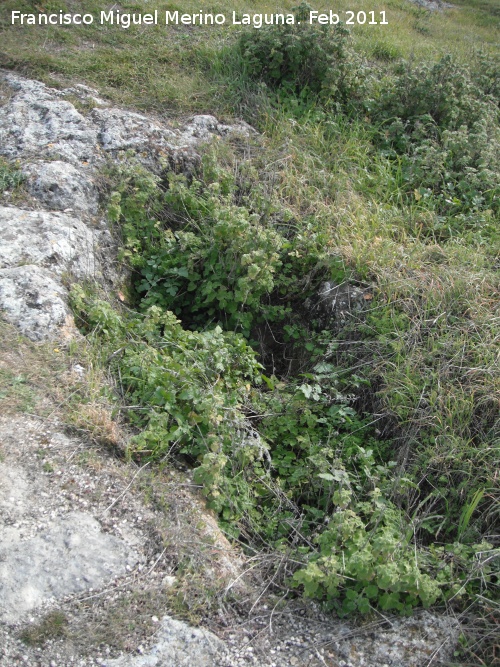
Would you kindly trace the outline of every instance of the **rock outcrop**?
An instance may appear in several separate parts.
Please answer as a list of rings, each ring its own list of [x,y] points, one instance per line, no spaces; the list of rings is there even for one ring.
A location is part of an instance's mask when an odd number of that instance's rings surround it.
[[[85,86],[57,90],[13,74],[0,72],[0,80],[12,90],[6,102],[0,109],[0,156],[20,162],[27,189],[40,209],[36,211],[11,206],[0,208],[0,308],[7,319],[18,326],[23,333],[34,340],[43,340],[71,330],[71,317],[67,304],[67,285],[73,280],[92,279],[112,282],[116,277],[113,272],[115,248],[105,222],[99,216],[99,201],[96,175],[108,157],[116,157],[120,151],[131,149],[148,168],[159,171],[166,162],[187,169],[198,161],[198,146],[214,137],[232,135],[245,138],[254,133],[254,129],[242,122],[229,126],[208,115],[195,116],[184,127],[176,128],[138,113],[107,106],[97,92]],[[85,116],[69,99],[90,109]]]
[[[316,295],[306,300],[305,305],[313,320],[317,320],[319,327],[335,330],[351,319],[358,320],[363,317],[363,312],[367,310],[367,305],[372,298],[371,292],[367,289],[355,286],[347,282],[338,284],[332,281],[326,281],[320,285]]]

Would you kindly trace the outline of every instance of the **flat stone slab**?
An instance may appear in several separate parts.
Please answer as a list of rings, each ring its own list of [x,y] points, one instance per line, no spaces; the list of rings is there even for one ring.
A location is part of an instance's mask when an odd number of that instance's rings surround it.
[[[103,162],[104,153],[114,153],[131,148],[138,150],[138,157],[149,165],[157,164],[154,157],[158,153],[169,156],[175,160],[187,151],[193,151],[200,144],[216,136],[231,136],[245,138],[256,134],[255,130],[242,121],[229,125],[220,122],[212,115],[199,115],[192,118],[182,128],[174,128],[169,124],[141,114],[118,108],[105,108],[104,101],[96,97],[97,92],[84,86],[62,90],[56,90],[36,81],[26,79],[15,74],[6,72],[3,77],[14,93],[13,98],[0,110],[0,155],[10,158],[47,159],[66,162],[88,171],[94,166]],[[71,103],[63,98],[68,94],[90,100],[98,106],[86,118]]]
[[[3,463],[0,468],[0,516],[4,515],[8,517],[17,518],[23,514],[27,504],[28,488],[29,483],[23,470],[17,467],[7,466]]]
[[[77,164],[81,161],[88,161],[94,156],[97,134],[95,127],[84,118],[69,101],[63,100],[58,92],[37,81],[27,80],[9,73],[5,78],[16,93],[13,98],[3,109],[0,118],[0,153],[6,157],[13,158],[33,156],[38,159],[41,155]]]
[[[450,660],[459,635],[459,624],[452,616],[438,615],[425,611],[408,618],[389,616],[386,623],[368,633],[360,633],[358,637],[354,631],[354,636],[333,643],[337,656],[344,660],[345,667],[422,667],[435,664],[439,665]]]
[[[27,612],[50,600],[60,598],[92,588],[97,588],[123,574],[137,562],[137,556],[118,538],[102,532],[99,523],[88,513],[74,512],[61,519],[55,520],[49,529],[30,539],[5,548],[0,545],[0,621],[15,622]]]

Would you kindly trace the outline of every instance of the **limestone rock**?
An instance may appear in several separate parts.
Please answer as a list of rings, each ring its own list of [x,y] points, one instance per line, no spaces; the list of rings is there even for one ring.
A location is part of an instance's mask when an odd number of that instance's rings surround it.
[[[100,143],[105,151],[116,151],[125,150],[130,148],[145,152],[152,149],[172,148],[176,139],[176,133],[157,122],[140,114],[116,108],[95,109],[90,116],[99,128],[98,138]]]
[[[60,213],[51,213],[43,211],[32,211],[9,207],[0,207],[0,269],[11,268],[24,264],[31,264],[48,269],[51,273],[59,276],[64,273],[79,279],[90,278],[96,276],[97,266],[94,252],[95,240],[92,231],[82,222],[76,218]]]
[[[334,326],[354,316],[359,317],[366,308],[367,301],[371,300],[371,294],[366,290],[352,285],[346,282],[339,284],[328,281],[321,284],[316,295],[312,298],[307,300],[305,304],[314,318],[318,318],[322,326]]]
[[[98,210],[98,194],[97,189],[89,176],[81,169],[75,167],[69,163],[60,161],[53,161],[49,162],[38,162],[25,165],[22,173],[27,177],[26,182],[29,192],[49,209],[63,211],[68,210],[88,216],[94,216]]]
[[[64,97],[76,98],[85,105],[89,107],[102,106],[106,106],[106,102],[100,96],[99,91],[84,84],[76,84],[59,92]]]
[[[0,309],[7,320],[16,325],[22,333],[32,340],[41,340],[56,336],[63,327],[72,327],[72,319],[67,303],[67,290],[61,286],[47,269],[32,265],[26,265],[7,269],[0,269]]]
[[[22,469],[3,464],[0,469],[0,516],[6,516],[13,524],[15,518],[22,516],[27,504],[26,499],[28,492],[29,484],[26,475]]]
[[[432,664],[442,664],[451,658],[459,635],[459,624],[452,617],[440,616],[426,612],[408,618],[388,617],[387,622],[368,634],[361,634],[334,644],[338,656],[344,660],[345,667],[383,667],[392,665],[399,667],[419,667]]]
[[[54,522],[49,529],[36,536],[7,549],[0,548],[0,619],[9,622],[16,621],[26,612],[53,598],[58,598],[93,587],[97,587],[123,573],[136,562],[136,558],[118,538],[101,532],[99,524],[91,515],[75,511],[63,519]]]
[[[182,128],[181,133],[182,140],[187,144],[196,143],[203,141],[207,141],[213,136],[225,136],[229,135],[238,136],[242,138],[249,137],[257,133],[250,125],[242,121],[229,125],[221,123],[212,115],[196,115]]]
[[[97,141],[97,132],[95,127],[80,114],[70,102],[61,99],[57,91],[49,89],[42,83],[25,79],[15,75],[9,74],[4,77],[14,91],[14,95],[2,109],[0,116],[0,154],[9,158],[47,157],[63,159],[71,163],[77,164],[81,161],[90,161],[95,154]]]
[[[245,123],[241,122],[234,125],[221,124],[215,117],[208,115],[195,116],[183,127],[175,129],[146,116],[117,108],[99,108],[92,111],[91,118],[98,127],[98,138],[103,150],[116,156],[118,152],[130,149],[135,150],[138,159],[146,166],[154,171],[162,170],[161,158],[183,170],[188,172],[199,159],[196,149],[200,143],[207,142],[214,137],[232,135],[240,137],[249,137],[256,131]]]

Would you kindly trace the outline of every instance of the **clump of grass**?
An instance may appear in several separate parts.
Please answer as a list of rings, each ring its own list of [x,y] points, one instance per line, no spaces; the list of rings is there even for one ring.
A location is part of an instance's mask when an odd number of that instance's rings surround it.
[[[103,403],[101,398],[100,403],[95,400],[88,402],[82,401],[73,405],[71,412],[71,421],[73,426],[78,429],[85,431],[93,439],[100,444],[121,451],[124,447],[124,436],[117,421],[113,416],[113,410],[111,405]]]
[[[67,634],[68,619],[64,613],[58,610],[56,610],[47,614],[40,620],[23,629],[20,633],[19,637],[23,643],[29,646],[38,647],[42,646],[48,641],[65,638]]]
[[[9,163],[1,157],[0,159],[0,195],[7,190],[14,190],[24,181],[24,177],[20,169],[16,166]]]

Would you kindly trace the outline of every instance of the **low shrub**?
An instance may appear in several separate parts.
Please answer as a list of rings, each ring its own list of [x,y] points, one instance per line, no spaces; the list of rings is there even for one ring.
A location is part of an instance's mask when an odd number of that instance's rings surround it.
[[[207,156],[202,172],[189,183],[184,175],[168,174],[165,181],[153,175],[132,160],[124,161],[116,176],[120,179],[120,187],[111,196],[110,217],[120,225],[124,239],[123,257],[134,270],[133,285],[137,303],[142,310],[154,305],[174,311],[188,326],[204,327],[211,323],[219,323],[227,330],[239,331],[248,337],[254,324],[262,318],[279,320],[283,318],[284,306],[270,303],[270,295],[277,290],[288,294],[288,300],[293,299],[293,290],[303,292],[295,277],[313,268],[325,254],[320,235],[307,236],[298,234],[291,238],[287,232],[282,233],[272,224],[273,204],[265,197],[257,180],[245,182],[245,173],[238,182],[230,171],[217,167]],[[253,192],[244,206],[235,202],[246,189]],[[285,209],[278,212],[284,229],[290,215]]]
[[[448,216],[448,220],[442,226],[443,236],[447,225],[450,231],[462,232],[481,223],[481,215],[488,211],[498,214],[500,207],[500,134],[497,81],[498,67],[493,60],[483,59],[477,66],[482,75],[474,78],[469,68],[458,64],[448,55],[436,63],[414,65],[403,62],[391,82],[382,91],[379,97],[368,104],[371,119],[379,128],[375,138],[379,150],[393,161],[399,173],[400,185],[411,199],[434,208],[439,214]]]
[[[254,353],[241,336],[217,328],[201,333],[184,330],[173,313],[152,305],[144,315],[132,315],[128,318],[121,317],[107,302],[89,296],[81,286],[75,286],[72,291],[72,305],[83,329],[89,332],[113,352],[120,351],[115,363],[119,366],[123,392],[139,409],[128,414],[131,422],[142,429],[133,442],[133,450],[156,459],[170,452],[182,452],[194,460],[208,451],[220,451],[231,445],[230,435],[234,424],[242,422],[240,406],[254,381],[260,378],[260,367]]]
[[[360,96],[363,76],[359,60],[351,47],[350,33],[341,23],[333,26],[310,24],[309,19],[309,11],[313,8],[303,1],[294,11],[295,24],[279,24],[245,32],[241,36],[237,44],[242,63],[249,77],[263,82],[272,90],[300,97],[316,96],[329,104],[340,108],[348,106]]]

